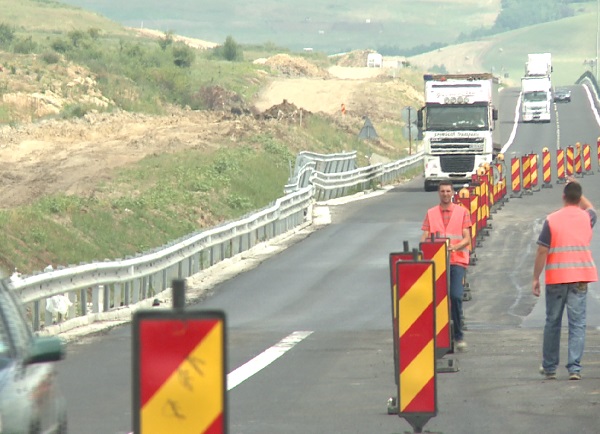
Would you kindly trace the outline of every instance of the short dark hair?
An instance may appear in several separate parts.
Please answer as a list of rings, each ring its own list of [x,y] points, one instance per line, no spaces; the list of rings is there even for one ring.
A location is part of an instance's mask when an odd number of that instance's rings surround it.
[[[563,192],[564,198],[566,203],[575,205],[579,203],[581,199],[582,195],[582,188],[580,184],[576,182],[570,182],[565,185]]]
[[[442,186],[450,186],[453,190],[453,185],[452,181],[448,180],[443,180],[439,182],[438,187],[438,192]]]

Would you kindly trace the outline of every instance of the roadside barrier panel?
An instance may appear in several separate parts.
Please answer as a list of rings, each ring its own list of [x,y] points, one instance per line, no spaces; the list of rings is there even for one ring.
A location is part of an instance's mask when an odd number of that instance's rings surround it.
[[[600,138],[599,136],[596,143],[597,149],[597,162],[600,169]]]
[[[398,370],[398,347],[397,343],[398,331],[398,313],[397,309],[398,305],[398,299],[396,270],[396,264],[401,261],[408,261],[422,258],[422,252],[416,251],[418,250],[409,251],[408,242],[404,241],[404,252],[398,252],[390,253],[389,257],[390,271],[392,317],[394,367],[395,371],[394,378],[395,384],[398,385],[398,381],[399,375]],[[396,397],[391,397],[388,401],[388,414],[398,414],[397,400]]]
[[[524,155],[521,157],[522,167],[522,184],[523,194],[532,194],[531,187],[531,176],[530,155]]]
[[[477,203],[476,218],[476,222],[474,223],[476,227],[476,231],[477,247],[481,245],[481,239],[483,236],[483,232],[485,225],[485,221],[483,201],[482,192],[482,188],[479,182],[477,175],[473,175],[472,178],[471,184],[474,188],[473,192],[477,197],[478,201]]]
[[[507,194],[507,176],[509,172],[506,168],[506,163],[504,159],[504,154],[501,153],[496,156],[496,166],[500,175],[500,193],[499,197],[502,205],[509,200]]]
[[[479,199],[477,195],[475,186],[468,186],[469,195],[468,197],[470,206],[466,209],[470,209],[471,223],[471,250],[470,265],[476,265],[477,260],[475,250],[477,245],[478,227],[477,223],[478,215],[479,203]]]
[[[565,155],[565,150],[563,149],[557,149],[557,154],[556,152],[557,160],[557,183],[565,183],[566,181]]]
[[[543,188],[552,188],[551,179],[551,156],[549,151],[547,147],[544,147],[542,151],[542,172],[543,182],[541,186]]]
[[[538,160],[538,155],[533,153],[529,155],[530,160],[531,182],[531,187],[532,191],[540,191],[540,186],[539,188],[538,181],[539,177],[538,175],[539,171]]]
[[[520,198],[522,197],[521,184],[521,161],[519,157],[511,157],[511,197]]]
[[[435,265],[433,261],[413,261],[399,261],[396,265],[396,273],[398,293],[398,381],[398,415],[406,420],[413,428],[414,432],[423,432],[423,428],[430,418],[437,416],[437,380],[435,354],[436,326],[435,321]]]
[[[420,250],[423,254],[423,259],[433,261],[435,265],[435,282],[436,304],[435,314],[436,328],[436,342],[435,351],[436,359],[440,359],[452,349],[450,314],[449,285],[449,262],[448,239],[436,239],[432,238],[430,241],[421,242],[419,246]],[[437,370],[441,371],[444,367],[443,363],[437,363]]]
[[[133,406],[135,434],[160,434],[170,432],[181,434],[203,433],[220,434],[227,433],[226,399],[226,328],[224,311],[185,310],[184,280],[175,280],[173,284],[173,309],[139,310],[133,315],[133,373],[134,381]]]
[[[581,144],[577,142],[575,150],[574,163],[575,177],[581,177],[583,176],[582,169],[582,153]]]
[[[491,220],[490,209],[489,193],[491,182],[491,178],[488,169],[489,165],[488,167],[484,167],[480,174],[478,174],[478,178],[480,183],[482,187],[483,209],[484,221],[484,229],[491,229],[491,223],[488,221]],[[484,231],[484,235],[489,235],[489,231]]]
[[[591,158],[591,148],[589,144],[584,144],[582,150],[583,148],[583,165],[584,170],[583,175],[589,174],[593,174]]]
[[[574,147],[570,146],[566,148],[566,177],[569,177],[574,175]]]

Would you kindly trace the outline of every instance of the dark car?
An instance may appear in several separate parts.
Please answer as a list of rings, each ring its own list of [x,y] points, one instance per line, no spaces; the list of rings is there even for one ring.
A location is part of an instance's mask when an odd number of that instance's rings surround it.
[[[571,90],[567,89],[557,89],[554,93],[554,101],[557,102],[570,102],[571,100]]]
[[[54,336],[37,336],[32,332],[24,314],[21,302],[7,286],[5,281],[0,281],[0,432],[13,434],[54,433],[66,434],[67,430],[67,421],[65,401],[59,390],[55,370],[52,362],[64,358],[65,348],[62,340]]]

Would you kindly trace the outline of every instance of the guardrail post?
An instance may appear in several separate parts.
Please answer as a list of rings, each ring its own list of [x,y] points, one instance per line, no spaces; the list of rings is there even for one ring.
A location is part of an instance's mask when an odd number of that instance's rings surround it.
[[[39,300],[33,302],[33,330],[35,331],[39,331],[40,329],[40,301]]]
[[[100,297],[101,299],[101,293],[100,289],[102,286],[97,285],[92,288],[92,312],[95,313],[99,313],[101,304]]]
[[[87,294],[88,288],[82,288],[80,291],[81,312],[82,317],[83,316],[87,315]]]
[[[113,291],[114,293],[113,303],[113,307],[116,308],[120,307],[122,304],[122,287],[121,283],[116,283],[115,282]]]
[[[103,285],[101,288],[103,296],[102,295],[102,299],[103,311],[105,312],[110,310],[110,290],[109,285]]]

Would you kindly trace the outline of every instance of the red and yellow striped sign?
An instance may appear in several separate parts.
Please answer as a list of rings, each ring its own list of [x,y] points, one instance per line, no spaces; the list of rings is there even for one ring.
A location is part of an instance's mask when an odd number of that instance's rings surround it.
[[[565,153],[563,149],[557,149],[557,176],[558,182],[562,182],[562,181],[566,180],[565,161]]]
[[[583,161],[584,171],[587,173],[591,173],[592,169],[591,164],[591,154],[590,145],[588,144],[584,144],[583,147]]]
[[[390,266],[391,288],[392,315],[394,351],[394,366],[396,370],[394,377],[397,385],[398,377],[397,369],[398,365],[398,350],[397,346],[398,328],[398,315],[397,311],[398,305],[398,301],[396,265],[399,261],[408,261],[417,259],[421,259],[421,252],[394,252],[389,255]],[[417,254],[417,258],[415,258],[415,254]]]
[[[570,146],[566,148],[566,176],[572,176],[574,173],[574,147]]]
[[[451,350],[450,322],[449,317],[450,305],[448,297],[449,283],[449,264],[448,245],[446,240],[438,240],[434,241],[428,241],[420,243],[420,249],[423,253],[423,259],[433,261],[435,265],[435,283],[436,305],[435,313],[436,323],[436,345],[435,350],[436,354],[436,358],[441,358]],[[470,199],[466,198],[467,202]]]
[[[181,434],[195,433],[216,434],[226,433],[225,402],[225,353],[224,349],[225,335],[224,313],[214,311],[164,311],[139,311],[134,317],[134,370],[135,386],[134,409],[134,433],[139,434],[155,434],[171,432]]]
[[[581,144],[578,142],[576,145],[575,155],[574,164],[575,168],[575,172],[578,176],[582,174],[582,153]]]
[[[435,266],[433,261],[399,261],[397,265],[397,284],[399,296],[398,305],[398,339],[399,361],[398,402],[399,416],[405,418],[414,426],[410,421],[412,416],[421,420],[425,417],[435,416],[437,412],[436,379],[435,348]]]
[[[549,150],[546,148],[543,149],[542,158],[542,171],[543,183],[546,184],[550,184],[551,182],[551,156]]]
[[[517,157],[513,157],[511,160],[511,180],[512,182],[511,187],[513,193],[521,193],[521,177],[520,173],[521,169],[521,160]]]
[[[531,176],[530,159],[529,155],[525,155],[521,157],[522,167],[522,186],[524,190],[530,190],[531,188]]]
[[[538,185],[538,155],[536,154],[529,154],[530,162],[531,184],[531,188],[535,189]]]

